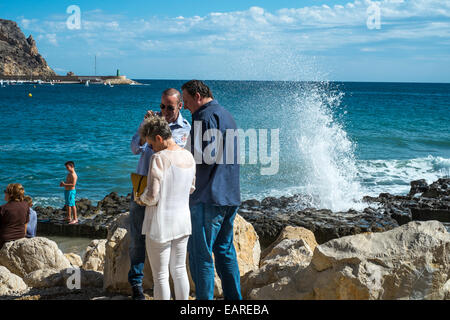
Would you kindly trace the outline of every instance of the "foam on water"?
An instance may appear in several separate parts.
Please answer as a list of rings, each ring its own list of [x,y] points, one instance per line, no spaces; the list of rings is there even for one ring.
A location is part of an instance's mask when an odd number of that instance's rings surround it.
[[[410,182],[414,180],[425,179],[429,184],[440,178],[450,176],[450,159],[439,157],[434,157],[430,155],[427,157],[414,159],[400,160],[361,160],[357,162],[357,165],[360,177],[366,187],[367,195],[377,196],[379,193],[386,192],[399,195],[408,193],[410,189]]]

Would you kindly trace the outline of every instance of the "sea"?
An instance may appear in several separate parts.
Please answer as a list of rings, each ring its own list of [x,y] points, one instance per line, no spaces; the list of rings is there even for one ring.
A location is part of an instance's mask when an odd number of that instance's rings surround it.
[[[450,84],[418,83],[312,82],[268,81],[205,81],[211,88],[215,97],[234,117],[238,126],[248,138],[241,142],[241,151],[244,155],[240,176],[242,200],[286,196],[298,193],[310,195],[312,206],[335,211],[361,207],[361,197],[386,192],[399,195],[408,193],[411,180],[426,179],[428,183],[450,175]],[[180,88],[184,80],[136,80],[143,85],[128,85],[28,84],[3,85],[0,89],[0,185],[3,189],[8,183],[21,183],[36,205],[62,207],[64,203],[63,191],[59,184],[67,174],[63,163],[74,160],[79,178],[76,199],[89,198],[94,204],[112,191],[124,196],[131,192],[130,173],[135,171],[139,157],[131,153],[130,142],[147,110],[159,111],[161,92],[168,87]],[[190,111],[182,109],[182,115],[191,122]]]

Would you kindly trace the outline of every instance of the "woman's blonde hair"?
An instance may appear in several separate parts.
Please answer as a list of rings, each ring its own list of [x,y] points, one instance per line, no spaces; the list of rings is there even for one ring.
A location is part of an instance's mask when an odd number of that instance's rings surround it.
[[[147,118],[144,122],[140,128],[139,133],[142,138],[148,138],[155,139],[156,135],[160,135],[164,140],[166,140],[172,137],[172,133],[168,123],[164,117],[156,116],[152,116]]]
[[[8,186],[6,188],[6,194],[8,194],[9,201],[13,201],[20,202],[24,201],[25,194],[24,196],[25,191],[22,185],[18,183],[14,183],[12,184],[8,184]]]

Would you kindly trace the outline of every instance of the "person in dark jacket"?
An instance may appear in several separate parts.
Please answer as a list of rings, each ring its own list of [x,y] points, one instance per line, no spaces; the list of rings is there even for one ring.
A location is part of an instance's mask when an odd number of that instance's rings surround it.
[[[22,185],[18,183],[14,183],[8,185],[4,191],[4,199],[7,203],[0,207],[0,249],[7,242],[17,240],[25,237],[26,233],[27,225],[29,221],[29,215],[30,211],[29,204],[24,199],[24,189]]]
[[[188,246],[190,270],[196,289],[196,299],[201,300],[212,300],[214,293],[214,265],[221,280],[225,300],[241,300],[240,276],[236,253],[233,241],[233,226],[238,208],[241,203],[239,177],[239,143],[237,133],[237,126],[232,115],[215,100],[209,87],[200,80],[191,80],[182,86],[184,106],[192,113],[192,124],[188,146],[196,161],[196,181],[195,190],[190,196],[190,205],[192,228],[192,234],[189,239]]]

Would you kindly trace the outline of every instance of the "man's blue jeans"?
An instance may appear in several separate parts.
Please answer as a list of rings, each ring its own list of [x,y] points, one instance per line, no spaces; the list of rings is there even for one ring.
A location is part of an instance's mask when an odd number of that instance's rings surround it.
[[[240,277],[235,248],[233,242],[233,224],[238,208],[237,206],[215,206],[207,204],[190,205],[192,229],[192,234],[189,239],[188,246],[190,272],[195,284],[196,298],[199,300],[212,300],[214,296],[214,265],[212,254],[214,252],[215,265],[217,273],[221,280],[225,300],[242,300],[240,285]]]
[[[130,202],[129,229],[130,244],[129,249],[130,262],[131,266],[128,275],[128,280],[131,286],[142,285],[143,276],[144,276],[143,272],[145,260],[146,253],[145,242],[145,235],[142,235],[142,228],[143,222],[145,215],[145,206],[141,206],[137,204],[134,200],[134,192],[133,190]]]

